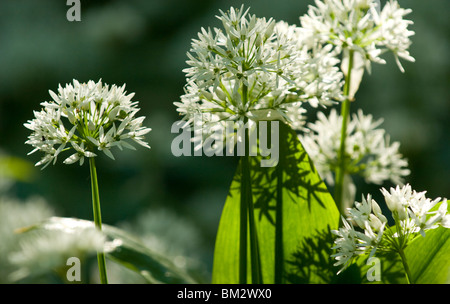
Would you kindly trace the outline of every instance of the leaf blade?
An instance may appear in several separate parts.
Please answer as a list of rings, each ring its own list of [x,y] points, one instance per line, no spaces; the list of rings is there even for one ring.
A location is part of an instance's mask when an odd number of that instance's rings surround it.
[[[335,203],[300,142],[295,132],[284,124],[280,124],[280,139],[280,151],[285,151],[284,155],[280,154],[279,166],[283,169],[282,180],[277,177],[277,167],[260,167],[261,156],[252,157],[252,190],[263,279],[263,283],[275,283],[275,253],[277,192],[281,186],[282,200],[282,227],[283,249],[278,252],[283,252],[283,282],[301,282],[322,283],[331,281],[336,274],[330,256],[333,241],[330,230],[338,228],[339,214]],[[216,241],[213,270],[213,283],[238,283],[238,250],[239,228],[240,168],[238,167],[230,188],[220,220]],[[323,272],[317,275],[319,269]]]
[[[148,248],[136,238],[121,229],[105,224],[102,227],[102,233],[106,236],[108,241],[105,246],[106,256],[110,259],[119,264],[138,273],[150,283],[187,284],[198,283],[191,276],[182,270],[177,268],[171,261]],[[20,230],[21,233],[38,230],[47,231],[58,231],[70,233],[70,231],[77,229],[95,228],[94,222],[75,218],[56,217],[52,217],[42,222]]]

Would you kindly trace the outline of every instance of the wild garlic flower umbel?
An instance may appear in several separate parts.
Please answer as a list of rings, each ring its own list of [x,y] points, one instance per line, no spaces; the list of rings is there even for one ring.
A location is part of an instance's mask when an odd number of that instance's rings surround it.
[[[414,61],[408,50],[411,43],[410,37],[415,33],[407,28],[413,22],[404,18],[412,9],[402,9],[396,0],[389,0],[381,10],[379,0],[315,0],[316,6],[310,6],[307,14],[299,18],[302,25],[313,36],[325,43],[330,43],[340,48],[344,51],[352,50],[364,63],[370,73],[370,62],[382,63],[386,61],[379,56],[384,52],[391,51],[394,55],[400,70],[404,71],[399,58],[409,61]]]
[[[353,175],[360,175],[369,183],[380,184],[385,181],[390,181],[395,184],[402,184],[405,178],[410,172],[407,161],[398,150],[400,146],[399,142],[391,142],[384,129],[379,128],[383,119],[374,120],[372,115],[364,115],[361,109],[357,113],[353,114],[347,128],[346,145],[344,164],[346,174]],[[330,184],[334,184],[333,173],[338,165],[338,153],[340,146],[342,123],[342,118],[335,109],[332,109],[328,118],[323,112],[319,112],[317,121],[307,125],[311,131],[300,136],[302,142],[306,150],[314,162],[322,177]]]
[[[239,9],[231,8],[226,12],[221,11],[219,18],[222,22],[224,29],[201,29],[197,39],[193,40],[187,63],[190,67],[184,70],[187,77],[185,93],[181,98],[181,102],[175,102],[178,111],[190,124],[196,115],[201,115],[203,122],[202,128],[207,134],[209,127],[219,128],[225,121],[264,120],[278,119],[290,123],[300,122],[302,118],[302,102],[309,102],[314,106],[321,104],[330,104],[339,95],[342,84],[342,75],[335,66],[336,62],[323,55],[329,50],[325,49],[320,53],[321,57],[314,57],[315,53],[309,52],[298,44],[300,38],[298,29],[283,22],[276,22],[272,19],[260,18],[250,14],[243,6]]]
[[[355,207],[348,209],[348,219],[342,219],[343,227],[332,231],[337,236],[333,249],[336,249],[336,253],[332,255],[336,260],[335,266],[342,266],[340,272],[347,267],[356,256],[364,254],[374,255],[376,251],[393,252],[399,253],[419,234],[425,237],[426,231],[441,226],[450,229],[450,215],[448,211],[447,199],[438,198],[431,200],[425,196],[426,192],[417,192],[408,184],[402,187],[390,188],[389,191],[383,188],[381,190],[387,206],[392,213],[395,225],[387,228],[387,219],[382,213],[380,207],[370,194],[360,202],[355,202]]]
[[[135,93],[126,94],[125,85],[118,87],[114,85],[110,86],[102,83],[101,81],[84,83],[73,80],[73,84],[67,84],[64,88],[60,85],[57,92],[49,91],[53,100],[41,103],[43,109],[34,112],[35,118],[24,124],[25,127],[33,131],[26,143],[31,145],[35,148],[29,154],[39,151],[43,152],[44,156],[35,166],[44,165],[43,169],[51,163],[55,164],[59,155],[67,150],[72,150],[73,154],[63,160],[66,165],[78,162],[82,165],[85,157],[89,158],[97,156],[98,151],[101,151],[114,160],[111,150],[112,147],[136,149],[127,141],[131,140],[145,147],[150,148],[144,140],[144,135],[152,129],[142,126],[145,117],[135,117],[139,109],[136,101],[131,101]]]

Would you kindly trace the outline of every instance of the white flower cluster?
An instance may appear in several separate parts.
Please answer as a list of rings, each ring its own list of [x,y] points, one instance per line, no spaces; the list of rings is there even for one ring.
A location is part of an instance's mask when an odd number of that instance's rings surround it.
[[[361,109],[358,112],[352,115],[347,127],[345,159],[344,161],[346,174],[353,175],[357,174],[362,176],[368,183],[380,184],[385,181],[390,181],[396,184],[402,184],[405,176],[409,175],[410,171],[407,167],[408,163],[399,152],[400,143],[396,142],[390,143],[390,140],[384,129],[378,128],[382,122],[382,119],[374,120],[372,115],[364,115]],[[317,113],[318,118],[316,122],[308,124],[308,128],[312,131],[299,136],[308,154],[312,158],[317,169],[321,175],[330,185],[334,184],[333,174],[338,166],[338,152],[340,148],[342,122],[342,118],[335,109],[332,109],[328,117],[322,112]]]
[[[364,63],[370,73],[370,62],[385,63],[385,60],[378,56],[389,50],[393,52],[400,70],[405,71],[399,62],[399,57],[409,61],[414,61],[408,50],[411,43],[410,36],[414,35],[414,31],[408,30],[408,25],[412,24],[412,21],[404,19],[404,16],[410,13],[411,9],[402,9],[396,0],[389,0],[381,10],[379,0],[315,0],[316,6],[309,6],[308,13],[300,18],[302,27],[309,31],[309,35],[319,38],[324,43],[330,43],[344,51],[353,50]]]
[[[16,269],[15,265],[12,265],[9,256],[19,250],[19,242],[22,238],[23,234],[17,232],[24,228],[44,220],[54,215],[54,211],[44,199],[40,197],[31,197],[24,201],[13,198],[0,195],[0,213],[2,216],[0,223],[0,284],[11,283],[11,273],[15,271]]]
[[[143,146],[149,148],[148,144],[143,141],[144,137],[151,129],[141,126],[145,117],[134,118],[139,109],[136,102],[132,102],[133,93],[127,95],[125,91],[125,84],[121,87],[104,85],[101,81],[84,83],[73,80],[73,84],[68,84],[63,88],[60,84],[57,94],[49,90],[52,101],[40,103],[44,108],[40,111],[34,111],[34,118],[23,125],[33,131],[26,142],[35,148],[29,154],[41,150],[45,155],[35,166],[44,165],[43,169],[52,162],[55,163],[60,153],[67,150],[73,149],[74,153],[63,161],[68,165],[79,161],[82,166],[85,157],[95,157],[98,149],[114,160],[113,154],[109,151],[112,147],[136,149],[126,141],[130,139]]]
[[[369,194],[366,200],[363,196],[362,202],[355,202],[355,208],[348,208],[348,216],[347,220],[342,217],[343,227],[332,231],[337,237],[332,248],[338,251],[330,256],[336,259],[335,267],[342,265],[342,269],[338,273],[345,269],[357,255],[369,253],[369,256],[373,256],[377,250],[395,252],[406,247],[409,241],[419,234],[425,237],[425,230],[434,229],[440,226],[450,229],[450,215],[448,211],[447,199],[437,198],[433,200],[425,197],[425,192],[415,192],[408,183],[406,186],[393,188],[388,191],[382,187],[381,191],[387,206],[392,213],[395,223],[394,228],[386,228],[387,219],[382,213],[378,204]]]
[[[308,102],[315,107],[319,104],[328,105],[341,97],[342,75],[336,65],[338,60],[329,54],[332,47],[315,49],[302,42],[302,32],[295,26],[290,26],[284,22],[275,22],[272,18],[268,20],[251,15],[242,6],[239,10],[232,7],[228,12],[222,12],[218,18],[222,21],[223,29],[201,29],[197,39],[193,39],[191,51],[187,53],[189,59],[187,63],[190,67],[184,70],[187,77],[185,93],[181,98],[181,102],[175,102],[178,111],[189,124],[193,121],[195,115],[201,114],[204,133],[211,134],[210,128],[225,128],[224,121],[243,121],[247,119],[255,121],[280,119],[297,127],[303,126],[302,115],[304,111],[301,102]]]
[[[98,230],[93,227],[74,230],[70,232],[62,231],[44,231],[30,235],[20,241],[18,250],[10,254],[9,259],[11,264],[18,269],[11,274],[11,280],[17,281],[30,276],[40,275],[48,272],[52,270],[57,270],[66,267],[67,259],[73,257],[83,258],[104,250],[104,246],[106,242],[106,237]]]

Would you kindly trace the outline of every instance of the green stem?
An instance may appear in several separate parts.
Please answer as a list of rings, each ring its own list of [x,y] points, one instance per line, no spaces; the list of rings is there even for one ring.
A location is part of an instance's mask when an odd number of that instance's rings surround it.
[[[347,127],[350,114],[350,99],[346,97],[346,100],[342,103],[341,108],[342,123],[341,130],[341,134],[340,147],[338,153],[338,165],[336,169],[336,174],[335,189],[334,198],[340,212],[343,216],[345,213],[345,208],[344,203],[342,198],[343,192],[344,182],[344,178],[346,171],[345,155],[346,145]],[[353,52],[351,49],[349,52],[349,62],[347,74],[345,78],[345,82],[343,92],[345,96],[348,96],[350,91],[351,76],[351,72],[353,64]]]
[[[252,198],[252,190],[250,170],[250,161],[249,157],[250,153],[250,138],[249,133],[248,118],[244,117],[244,128],[245,132],[244,139],[245,149],[241,164],[242,166],[241,178],[240,221],[240,245],[239,280],[241,284],[245,284],[247,280],[247,229],[249,230],[250,244],[251,281],[253,283],[259,284],[262,283],[262,278],[261,273],[258,240],[255,222],[254,209]],[[243,104],[246,105],[248,101],[248,89],[247,85],[243,84],[242,89],[242,96]]]
[[[239,280],[240,284],[247,284],[247,239],[248,217],[248,202],[249,191],[251,197],[251,188],[250,174],[249,161],[248,157],[249,153],[249,149],[247,132],[245,132],[244,139],[244,156],[241,156],[241,185],[240,208],[240,233],[239,256]],[[242,97],[245,104],[247,100],[247,86],[243,84],[242,93]],[[249,119],[245,116],[243,128],[245,128]]]
[[[239,284],[247,284],[247,226],[248,226],[247,222],[248,216],[247,209],[247,194],[248,188],[247,180],[248,164],[248,160],[246,156],[241,156],[241,185],[240,208],[240,232],[239,255]]]
[[[408,284],[411,284],[411,278],[412,278],[410,270],[407,262],[406,257],[402,248],[399,248],[398,251],[399,255],[400,255],[405,272],[406,276],[406,280]]]
[[[101,212],[100,207],[100,202],[98,185],[96,168],[95,164],[95,160],[92,156],[91,158],[89,158],[91,181],[92,195],[93,209],[93,213],[95,225],[97,229],[102,230]],[[100,278],[102,284],[107,284],[108,282],[107,280],[105,256],[103,252],[98,252],[97,255]]]
[[[251,283],[258,284],[262,283],[261,269],[260,265],[259,248],[255,221],[253,201],[252,198],[252,190],[250,168],[250,161],[249,154],[250,150],[249,135],[249,130],[248,127],[245,131],[244,142],[245,140],[245,153],[242,157],[241,203],[240,212],[240,230],[240,284],[246,283],[247,275],[247,228],[249,232],[250,244],[250,255]],[[246,117],[244,126],[244,128],[248,121]]]
[[[283,244],[283,183],[283,166],[282,162],[284,155],[284,147],[281,143],[279,154],[279,162],[276,169],[277,175],[276,211],[275,230],[275,271],[274,284],[281,284],[283,276],[283,264],[284,259]],[[280,138],[285,138],[284,127],[281,123],[280,130]]]
[[[250,170],[248,170],[247,202],[249,221],[250,248],[251,267],[252,281],[253,284],[262,284],[261,268],[260,261],[258,240],[256,226],[255,222],[254,209],[252,197],[251,183],[250,176]],[[249,156],[245,156],[245,158],[249,159]],[[247,160],[246,163],[249,164],[249,160]]]
[[[408,234],[405,234],[405,232],[402,228],[400,224],[400,221],[399,216],[397,211],[394,211],[393,214],[394,219],[396,228],[396,231],[398,235],[398,237],[394,239],[392,243],[394,247],[400,255],[405,272],[406,276],[406,280],[408,284],[411,284],[411,278],[412,278],[406,257],[403,250],[406,247],[408,238]]]

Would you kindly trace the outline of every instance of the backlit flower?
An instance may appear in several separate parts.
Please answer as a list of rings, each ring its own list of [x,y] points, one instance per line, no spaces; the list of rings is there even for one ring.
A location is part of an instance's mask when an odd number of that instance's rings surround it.
[[[450,228],[449,222],[450,216],[447,206],[447,199],[437,198],[433,200],[425,197],[425,192],[417,192],[408,184],[402,187],[398,186],[389,190],[381,189],[382,194],[395,222],[394,227],[386,227],[387,219],[382,213],[378,204],[370,194],[360,202],[355,202],[354,208],[348,208],[347,218],[342,220],[343,227],[332,231],[337,237],[332,248],[337,251],[330,256],[336,259],[335,266],[342,266],[338,273],[350,264],[352,259],[358,255],[367,254],[371,257],[379,250],[386,252],[397,252],[404,249],[419,233],[425,238],[425,231],[439,227]],[[357,226],[354,229],[353,223]]]
[[[360,109],[357,113],[352,115],[347,128],[345,159],[345,172],[350,175],[359,175],[365,178],[368,183],[380,184],[385,181],[390,181],[396,184],[402,184],[404,178],[411,172],[407,168],[408,163],[399,152],[400,143],[396,142],[391,143],[389,137],[382,128],[379,127],[383,120],[374,120],[371,115],[364,115]],[[313,160],[315,165],[322,176],[329,184],[334,185],[333,173],[338,165],[337,161],[341,138],[342,118],[335,109],[332,109],[328,117],[323,113],[319,111],[317,121],[307,125],[311,132],[305,132],[300,138],[307,152]]]
[[[397,57],[399,57],[408,61],[414,61],[408,50],[411,44],[410,37],[415,33],[407,28],[413,22],[404,18],[412,9],[402,9],[396,0],[390,0],[381,9],[379,1],[373,0],[315,0],[315,6],[309,6],[308,13],[300,18],[302,27],[308,30],[310,35],[320,40],[324,43],[330,43],[344,50],[351,50],[359,54],[359,56],[370,73],[370,62],[385,63],[380,55],[387,51],[392,51],[401,71],[404,71]]]
[[[65,158],[64,163],[71,164],[79,161],[82,166],[85,157],[89,158],[97,156],[98,151],[102,151],[108,156],[114,159],[111,148],[117,146],[120,150],[124,147],[134,149],[128,141],[131,140],[145,147],[149,148],[148,144],[143,141],[144,137],[151,129],[142,126],[144,117],[134,118],[138,111],[137,102],[131,101],[135,93],[126,94],[124,84],[121,88],[115,85],[109,86],[100,81],[96,83],[92,81],[83,84],[74,79],[72,84],[67,84],[64,88],[60,85],[57,92],[49,91],[53,100],[41,103],[43,109],[34,112],[34,118],[23,125],[33,131],[26,142],[34,147],[30,154],[40,150],[45,155],[36,165],[44,165],[44,168],[51,163],[55,163],[60,154],[68,150],[74,150],[72,155]]]
[[[181,101],[174,103],[178,111],[188,123],[192,123],[196,115],[201,115],[202,122],[201,126],[203,137],[209,136],[218,129],[225,130],[227,121],[238,122],[268,120],[281,120],[296,128],[300,128],[304,125],[303,114],[303,103],[308,102],[313,106],[331,104],[341,97],[342,74],[336,66],[337,60],[327,54],[331,52],[331,47],[314,49],[304,41],[302,31],[295,26],[291,26],[284,22],[276,22],[272,19],[259,18],[251,14],[242,6],[239,10],[231,7],[229,11],[221,13],[218,17],[222,22],[223,28],[206,29],[202,28],[197,39],[193,39],[191,49],[187,54],[189,67],[183,70],[186,74],[187,82]]]

